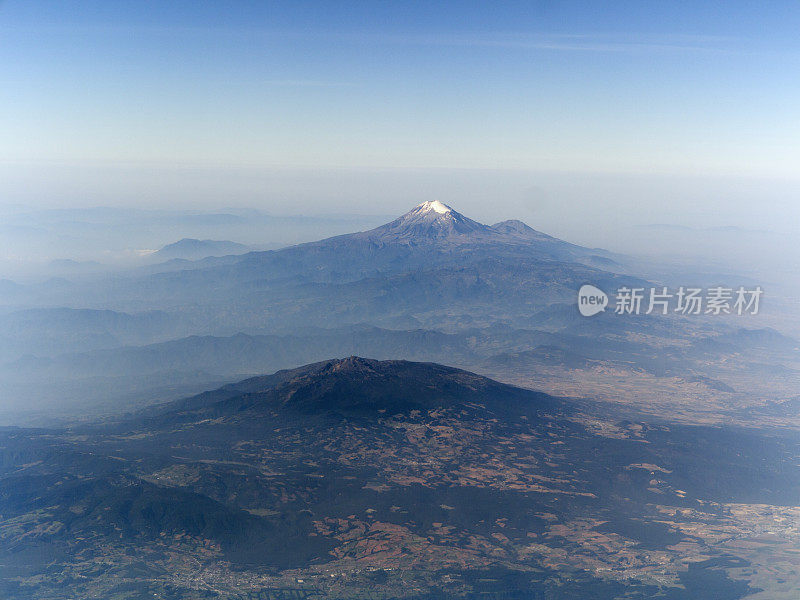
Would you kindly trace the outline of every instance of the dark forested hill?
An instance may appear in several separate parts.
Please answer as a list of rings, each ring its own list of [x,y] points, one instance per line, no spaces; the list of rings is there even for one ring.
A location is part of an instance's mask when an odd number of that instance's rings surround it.
[[[741,599],[754,589],[740,571],[758,572],[793,544],[788,529],[762,555],[758,527],[792,519],[791,505],[800,493],[797,440],[782,434],[718,428],[654,425],[588,415],[569,402],[441,365],[351,357],[325,361],[248,380],[109,423],[69,430],[4,429],[0,437],[0,580],[8,600],[90,597],[115,598],[271,598],[287,594],[303,597],[446,598],[462,597],[569,598]]]

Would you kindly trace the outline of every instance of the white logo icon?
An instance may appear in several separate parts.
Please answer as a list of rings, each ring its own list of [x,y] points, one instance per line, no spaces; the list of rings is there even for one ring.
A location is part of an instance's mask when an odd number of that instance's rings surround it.
[[[600,312],[604,311],[608,303],[608,298],[607,294],[598,288],[592,285],[586,284],[581,287],[578,292],[578,306],[580,314],[586,317],[592,316]]]

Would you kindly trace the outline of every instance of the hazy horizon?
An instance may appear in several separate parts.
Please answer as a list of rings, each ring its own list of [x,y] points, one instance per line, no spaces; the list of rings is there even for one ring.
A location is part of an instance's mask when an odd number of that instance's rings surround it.
[[[42,266],[53,260],[95,261],[110,265],[129,264],[138,256],[183,238],[226,239],[260,249],[271,249],[373,227],[400,215],[425,200],[439,199],[469,217],[488,224],[516,218],[541,231],[573,243],[657,261],[680,262],[700,268],[727,269],[739,274],[762,275],[768,282],[791,286],[790,275],[800,256],[794,241],[800,208],[782,182],[744,177],[674,176],[562,173],[510,170],[381,169],[312,169],[120,167],[108,165],[96,168],[90,182],[82,181],[86,171],[61,167],[48,173],[61,178],[58,187],[19,169],[4,179],[6,187],[16,190],[21,203],[0,202],[4,243],[0,244],[0,277],[28,279],[39,275]],[[160,223],[155,212],[140,222],[132,218],[99,230],[86,220],[87,210],[102,207],[124,211],[172,211],[169,222]],[[184,215],[256,211],[265,219],[247,220],[240,224],[199,224]]]

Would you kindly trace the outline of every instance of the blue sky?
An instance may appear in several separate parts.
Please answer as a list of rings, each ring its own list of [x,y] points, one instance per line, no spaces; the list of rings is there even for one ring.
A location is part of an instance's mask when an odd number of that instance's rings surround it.
[[[6,161],[129,161],[287,166],[517,168],[641,172],[742,172],[791,177],[798,163],[800,69],[800,7],[797,3],[707,2],[482,3],[368,2],[36,2],[0,2],[1,158]]]

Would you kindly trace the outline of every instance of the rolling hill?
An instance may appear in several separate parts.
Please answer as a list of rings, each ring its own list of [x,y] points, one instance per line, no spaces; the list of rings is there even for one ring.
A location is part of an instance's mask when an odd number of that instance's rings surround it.
[[[756,591],[780,561],[790,561],[796,538],[789,505],[800,491],[796,437],[734,428],[694,427],[626,421],[595,414],[569,402],[437,364],[351,358],[329,360],[250,379],[110,422],[61,430],[6,429],[0,432],[0,580],[8,600],[92,597],[127,599],[157,596],[177,599],[306,597],[343,598],[365,595],[375,598],[572,597],[736,600]],[[759,537],[761,526],[773,531],[768,547]]]

